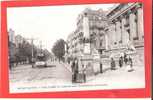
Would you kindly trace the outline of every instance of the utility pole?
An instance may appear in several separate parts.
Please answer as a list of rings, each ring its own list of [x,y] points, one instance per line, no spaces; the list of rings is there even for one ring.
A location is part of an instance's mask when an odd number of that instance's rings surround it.
[[[32,58],[32,66],[34,62],[34,42],[33,44],[34,40],[38,40],[34,38],[26,38],[26,40],[30,40],[31,41],[32,49],[32,54],[31,52]]]
[[[44,53],[43,52],[43,47],[44,45],[42,43],[42,39],[39,43],[40,50],[40,54]]]
[[[42,41],[40,41],[40,48],[42,54]]]
[[[33,61],[34,56],[34,52],[33,43],[34,39],[32,37],[31,41],[32,47],[32,63]]]

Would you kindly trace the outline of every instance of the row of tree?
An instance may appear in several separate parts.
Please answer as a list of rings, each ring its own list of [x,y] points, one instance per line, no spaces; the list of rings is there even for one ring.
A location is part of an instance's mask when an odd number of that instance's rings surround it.
[[[45,59],[48,59],[50,57],[50,53],[47,49],[43,50],[39,48],[38,48],[34,45],[30,44],[29,42],[23,41],[23,42],[18,44],[18,45],[17,47],[14,43],[10,42],[9,43],[9,59],[10,65],[13,64],[13,65],[16,64],[16,65],[20,63],[31,63],[32,61],[32,48],[33,50],[33,57],[36,58],[38,53],[41,52],[43,52],[45,56]]]

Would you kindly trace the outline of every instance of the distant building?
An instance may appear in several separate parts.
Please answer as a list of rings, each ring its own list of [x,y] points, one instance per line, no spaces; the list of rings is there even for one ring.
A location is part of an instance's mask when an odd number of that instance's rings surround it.
[[[8,34],[9,38],[9,42],[15,43],[15,31],[11,29],[9,29]]]
[[[16,62],[15,61],[16,48],[15,41],[15,34],[14,30],[10,29],[8,31],[8,49],[9,47],[8,51],[9,55],[8,56],[10,69],[13,65],[12,63]]]
[[[25,39],[20,35],[16,35],[15,38],[15,42],[17,49],[19,46],[19,45],[23,43],[24,40],[25,42]]]

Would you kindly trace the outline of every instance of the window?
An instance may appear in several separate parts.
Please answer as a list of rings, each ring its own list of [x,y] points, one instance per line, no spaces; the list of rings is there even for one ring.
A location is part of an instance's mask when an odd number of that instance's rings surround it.
[[[120,40],[119,43],[122,43],[122,40]]]
[[[100,42],[100,48],[102,46],[102,42]]]
[[[115,46],[117,43],[118,42],[114,42]]]
[[[133,40],[138,40],[138,37],[134,37]]]

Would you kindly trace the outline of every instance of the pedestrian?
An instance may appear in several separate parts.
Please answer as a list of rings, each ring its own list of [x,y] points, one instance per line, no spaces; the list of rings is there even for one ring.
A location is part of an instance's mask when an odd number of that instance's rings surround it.
[[[75,62],[76,61],[72,60],[71,67],[72,74],[74,72]]]
[[[75,76],[74,72],[75,66],[75,61],[73,60],[71,65],[72,77],[72,82],[75,82]]]
[[[119,57],[119,63],[120,69],[123,65],[123,57],[121,57],[123,56]]]
[[[86,68],[83,64],[82,66],[83,70],[82,75],[83,73],[83,79],[85,83],[86,81]]]
[[[78,71],[78,59],[76,57],[75,62],[75,72],[77,75]]]
[[[103,73],[103,65],[101,61],[100,64],[100,73]]]
[[[78,70],[78,60],[79,59],[75,58],[75,62],[74,73],[74,81],[77,82]]]
[[[129,55],[128,62],[128,72],[132,72],[134,70],[133,67],[133,62],[131,57]]]
[[[9,60],[9,65],[10,71],[14,65],[14,62],[12,57],[10,57]]]
[[[131,57],[129,55],[129,58],[130,66],[133,67],[133,62]]]
[[[124,61],[126,65],[128,61],[127,55],[128,54],[124,53]]]
[[[115,70],[116,68],[115,69],[116,66],[115,61],[112,57],[111,59],[111,70]]]

